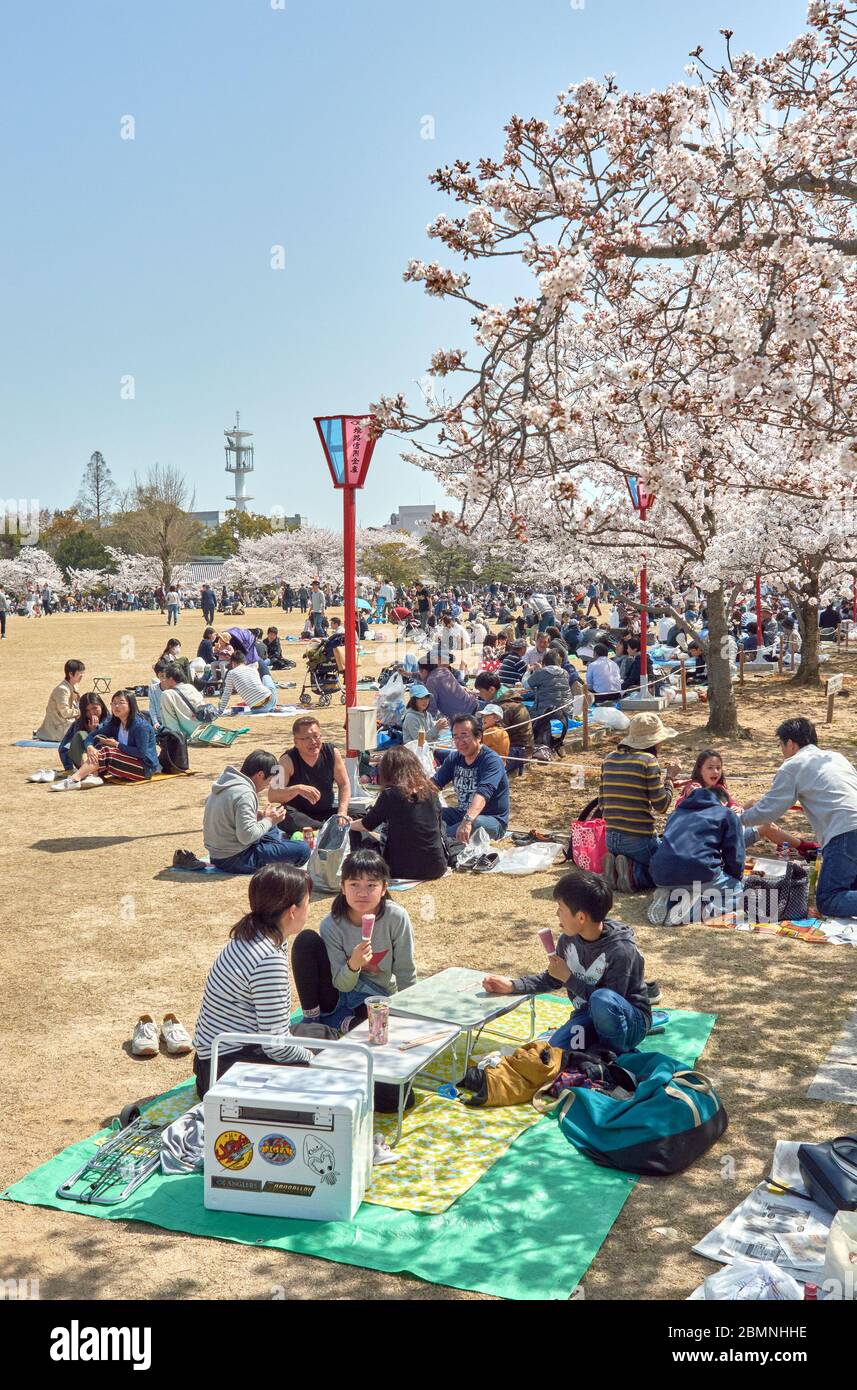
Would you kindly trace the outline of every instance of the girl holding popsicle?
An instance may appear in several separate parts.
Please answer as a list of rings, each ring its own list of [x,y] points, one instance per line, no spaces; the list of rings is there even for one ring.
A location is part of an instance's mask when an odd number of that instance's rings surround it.
[[[365,998],[372,995],[390,995],[416,982],[412,926],[406,910],[388,897],[389,870],[383,858],[374,850],[362,849],[349,853],[342,866],[341,889],[328,915],[321,921],[320,935],[308,929],[297,936],[292,949],[292,966],[305,1020],[320,1022],[344,1032],[366,1018]]]

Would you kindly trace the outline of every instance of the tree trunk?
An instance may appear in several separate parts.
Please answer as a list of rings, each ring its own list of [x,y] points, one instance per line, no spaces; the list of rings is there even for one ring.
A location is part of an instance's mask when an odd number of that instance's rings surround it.
[[[726,595],[722,588],[707,594],[708,618],[708,648],[707,657],[709,716],[705,731],[722,736],[734,736],[740,733],[732,680],[733,668],[731,660],[726,608]]]
[[[792,680],[792,685],[817,687],[820,683],[819,656],[819,574],[815,573],[804,581],[798,611],[802,642],[800,666]]]

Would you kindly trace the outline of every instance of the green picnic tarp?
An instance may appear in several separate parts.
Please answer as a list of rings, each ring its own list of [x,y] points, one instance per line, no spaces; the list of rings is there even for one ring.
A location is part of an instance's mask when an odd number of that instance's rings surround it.
[[[169,1230],[300,1253],[377,1271],[408,1273],[432,1283],[518,1300],[567,1299],[591,1264],[636,1181],[634,1177],[599,1167],[571,1147],[549,1115],[523,1133],[479,1181],[441,1214],[429,1215],[364,1203],[352,1222],[315,1222],[208,1211],[203,1205],[202,1175],[153,1176],[120,1207],[95,1207],[58,1200],[55,1188],[92,1153],[94,1136],[72,1145],[4,1191],[3,1199],[117,1221],[141,1221]],[[645,1051],[663,1051],[693,1066],[704,1048],[715,1021],[712,1015],[673,1011],[666,1034],[649,1037],[641,1046]]]

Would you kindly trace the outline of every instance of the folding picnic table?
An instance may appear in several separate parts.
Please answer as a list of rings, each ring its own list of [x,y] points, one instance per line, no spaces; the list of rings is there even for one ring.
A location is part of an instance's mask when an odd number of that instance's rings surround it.
[[[390,1015],[403,1014],[456,1026],[467,1036],[463,1071],[467,1071],[475,1039],[488,1024],[511,1012],[529,999],[530,1008],[530,1028],[527,1042],[535,1036],[535,996],[519,995],[515,996],[490,994],[482,986],[483,972],[453,966],[390,997]],[[492,1030],[496,1036],[517,1042],[522,1040]]]
[[[461,1031],[457,1025],[445,1025],[406,1015],[398,1016],[391,1013],[389,1019],[388,1041],[385,1045],[369,1044],[368,1021],[349,1031],[347,1040],[370,1045],[372,1054],[374,1081],[396,1086],[399,1092],[397,1127],[391,1146],[396,1145],[401,1137],[404,1112],[408,1095],[418,1075],[442,1085],[444,1078],[432,1076],[425,1068],[457,1041]],[[358,1065],[356,1055],[331,1051],[331,1058],[325,1057],[325,1065],[346,1068]]]

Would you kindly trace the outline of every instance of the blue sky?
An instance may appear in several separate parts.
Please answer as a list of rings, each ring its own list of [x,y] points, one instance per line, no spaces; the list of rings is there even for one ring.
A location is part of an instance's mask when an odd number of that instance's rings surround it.
[[[401,280],[409,257],[446,259],[425,235],[426,223],[450,205],[429,187],[425,175],[447,160],[498,153],[509,114],[550,116],[556,91],[586,76],[614,72],[623,87],[647,90],[681,78],[689,50],[701,41],[712,60],[720,51],[719,27],[734,28],[736,51],[771,52],[804,28],[804,0],[583,0],[394,0],[6,0],[0,153],[3,308],[0,371],[3,417],[0,496],[32,495],[51,508],[72,503],[90,452],[101,449],[120,484],[155,461],[183,468],[203,509],[227,506],[221,434],[238,410],[255,437],[254,509],[300,512],[316,524],[338,525],[340,514],[311,420],[314,414],[361,411],[381,393],[415,396],[433,349],[469,345],[466,317]],[[383,523],[400,504],[443,501],[437,481],[400,461],[400,443],[388,437],[379,443],[358,513],[363,524]],[[271,247],[283,246],[284,269],[271,269]],[[133,116],[134,139],[120,138],[121,120]],[[121,398],[125,377],[133,377],[134,399]],[[435,139],[420,138],[431,115]]]

